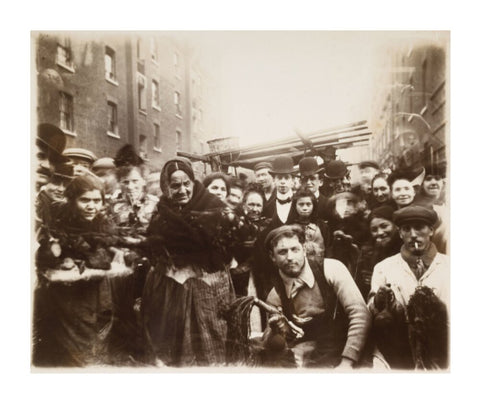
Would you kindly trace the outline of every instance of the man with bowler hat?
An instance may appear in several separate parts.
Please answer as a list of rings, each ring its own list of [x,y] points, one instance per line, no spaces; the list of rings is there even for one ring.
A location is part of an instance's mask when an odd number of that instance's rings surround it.
[[[276,226],[284,224],[288,224],[292,222],[293,218],[292,200],[294,183],[293,176],[295,172],[293,160],[290,156],[279,156],[273,161],[272,168],[270,172],[273,177],[276,190],[275,198],[267,202],[264,212],[265,216],[272,219],[273,222],[277,222]]]
[[[321,194],[319,190],[323,183],[323,180],[321,176],[322,168],[318,165],[317,160],[313,157],[303,157],[299,162],[299,167],[300,181],[302,185],[309,190],[314,194],[317,201],[319,214],[319,217],[326,218],[327,198]]]
[[[339,160],[333,160],[325,165],[325,169],[323,177],[323,185],[320,189],[320,193],[327,198],[339,193],[349,191],[351,190],[350,173],[346,165],[343,161]]]
[[[66,162],[68,159],[62,155],[66,144],[66,135],[61,129],[54,125],[47,123],[42,123],[37,126],[36,146],[37,144],[37,155],[36,155],[38,163],[36,171],[36,185],[38,192],[43,185],[47,184],[54,170],[56,165]]]

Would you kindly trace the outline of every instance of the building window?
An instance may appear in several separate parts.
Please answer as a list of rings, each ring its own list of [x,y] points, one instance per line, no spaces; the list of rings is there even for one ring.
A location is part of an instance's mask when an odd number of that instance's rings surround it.
[[[146,80],[145,76],[137,72],[137,86],[138,94],[137,92],[138,98],[138,108],[142,111],[146,112]]]
[[[116,63],[115,52],[112,48],[106,47],[105,50],[105,71],[106,79],[110,81],[116,81]]]
[[[60,101],[59,105],[60,115],[60,128],[65,131],[72,133],[74,132],[73,109],[73,98],[71,95],[64,92],[60,92]]]
[[[157,151],[161,151],[161,144],[160,129],[160,125],[155,123],[154,123],[154,150]]]
[[[115,135],[113,136],[118,137],[118,130],[117,105],[114,103],[109,101],[107,104],[108,110],[107,114],[108,118],[108,134]]]
[[[174,94],[174,100],[176,115],[181,116],[181,110],[180,101],[181,103],[180,97],[180,93],[177,91],[175,91]]]
[[[155,108],[160,109],[160,98],[159,85],[157,81],[156,80],[152,80],[152,106]]]
[[[139,137],[139,154],[141,158],[145,160],[148,158],[147,151],[147,139],[145,135],[141,134]]]
[[[70,40],[67,37],[62,43],[58,43],[57,46],[56,63],[70,71],[74,71],[73,68],[73,60]]]
[[[176,130],[176,149],[177,151],[182,149],[182,134],[180,130]]]

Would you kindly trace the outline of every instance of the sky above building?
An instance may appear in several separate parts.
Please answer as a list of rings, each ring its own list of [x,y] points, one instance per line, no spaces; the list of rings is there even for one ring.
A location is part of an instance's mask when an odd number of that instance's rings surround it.
[[[413,45],[421,40],[435,40],[436,34],[432,32],[350,31],[212,31],[187,34],[206,62],[212,66],[212,74],[217,76],[221,97],[221,116],[222,137],[237,136],[242,146],[294,136],[296,131],[308,133],[363,120],[370,121],[374,99],[387,86],[389,52],[400,46]]]

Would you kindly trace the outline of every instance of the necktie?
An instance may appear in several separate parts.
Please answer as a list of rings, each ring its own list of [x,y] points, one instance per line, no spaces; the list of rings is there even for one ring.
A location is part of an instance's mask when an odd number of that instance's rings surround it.
[[[420,257],[418,257],[413,268],[412,268],[415,275],[417,279],[420,279],[424,273],[425,273],[426,269],[425,265]]]
[[[293,200],[292,199],[290,196],[289,198],[282,200],[281,200],[277,198],[278,203],[283,204],[281,205],[289,203]]]
[[[290,298],[294,298],[302,287],[303,287],[304,284],[303,281],[297,279],[293,281],[290,293]]]

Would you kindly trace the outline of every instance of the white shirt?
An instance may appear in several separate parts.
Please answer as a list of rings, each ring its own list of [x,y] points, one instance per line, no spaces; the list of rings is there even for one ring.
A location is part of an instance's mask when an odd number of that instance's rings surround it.
[[[434,293],[446,304],[448,310],[449,302],[449,288],[450,274],[448,257],[438,252],[427,271],[422,275],[420,279],[417,279],[407,263],[399,253],[378,263],[374,268],[371,281],[371,288],[369,305],[373,304],[373,297],[380,287],[390,284],[397,301],[405,307],[413,294],[417,286],[427,286],[433,289]]]
[[[286,223],[292,204],[292,202],[287,203],[283,204],[279,203],[278,200],[284,200],[290,197],[291,198],[293,194],[291,190],[289,193],[285,194],[281,194],[277,193],[276,208],[278,217],[282,223]]]

